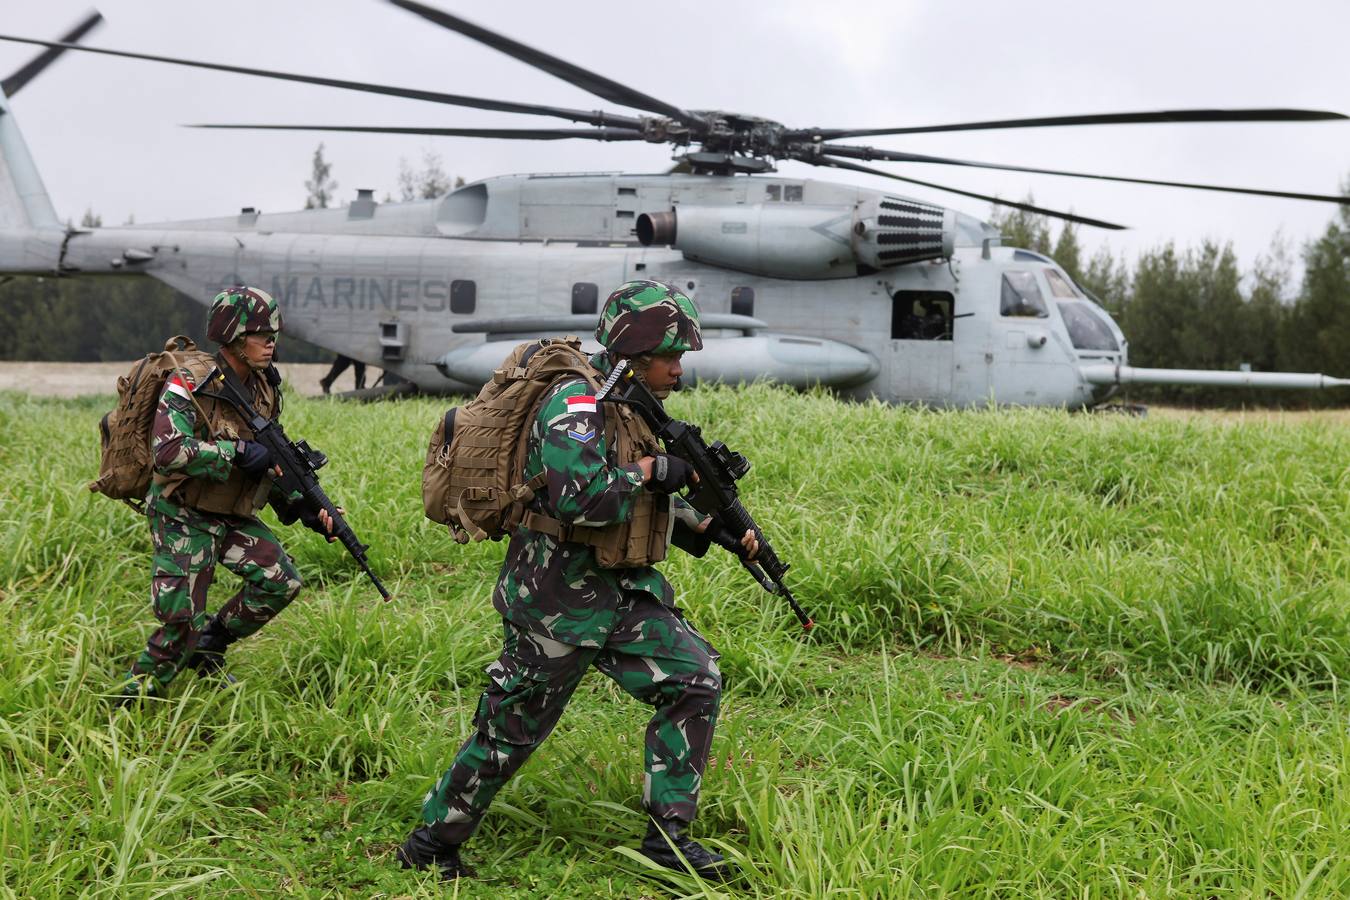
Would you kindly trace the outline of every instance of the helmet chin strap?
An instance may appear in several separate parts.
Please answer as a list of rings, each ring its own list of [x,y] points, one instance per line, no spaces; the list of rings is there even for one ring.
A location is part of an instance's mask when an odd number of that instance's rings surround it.
[[[264,372],[271,364],[255,364],[244,355],[235,351],[231,345],[222,345],[219,352],[235,369],[236,373],[240,374],[237,367],[241,367],[251,373]],[[232,365],[237,362],[238,366]]]
[[[669,397],[672,392],[683,390],[684,385],[681,377],[677,377],[672,387],[667,389],[657,390],[647,383],[646,374],[651,363],[651,357],[648,353],[625,357],[608,350],[611,364],[622,358],[628,359],[632,370],[648,387],[656,398],[663,401]]]

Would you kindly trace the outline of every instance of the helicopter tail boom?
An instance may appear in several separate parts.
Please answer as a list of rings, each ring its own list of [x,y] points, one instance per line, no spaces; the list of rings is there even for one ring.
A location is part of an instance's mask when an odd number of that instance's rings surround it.
[[[1098,385],[1159,384],[1288,389],[1319,389],[1350,386],[1350,379],[1337,378],[1317,373],[1294,373],[1141,368],[1121,365],[1101,364],[1082,367],[1081,372],[1087,382]]]
[[[61,225],[5,97],[0,92],[0,229],[22,229],[27,228],[60,229]]]

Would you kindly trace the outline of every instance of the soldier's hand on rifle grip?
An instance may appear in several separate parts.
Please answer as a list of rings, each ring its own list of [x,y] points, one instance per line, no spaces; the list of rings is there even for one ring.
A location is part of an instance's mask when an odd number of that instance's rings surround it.
[[[758,554],[760,546],[755,532],[751,529],[746,531],[740,542],[745,551],[744,558],[748,561],[754,561]]]
[[[680,457],[668,454],[657,454],[652,457],[650,485],[652,490],[668,494],[676,493],[696,480],[696,474],[692,466]]]
[[[273,467],[270,451],[262,444],[254,441],[240,440],[237,444],[237,451],[233,459],[235,465],[252,477],[260,477]]]
[[[717,544],[747,562],[752,561],[757,557],[760,547],[757,537],[753,529],[748,529],[742,537],[738,538],[719,522],[710,518],[704,526],[713,542]]]
[[[301,522],[307,527],[326,538],[331,543],[338,539],[331,534],[335,523],[326,509],[320,509],[316,515],[305,513],[301,515]],[[336,507],[338,515],[345,515],[345,510],[341,507]]]

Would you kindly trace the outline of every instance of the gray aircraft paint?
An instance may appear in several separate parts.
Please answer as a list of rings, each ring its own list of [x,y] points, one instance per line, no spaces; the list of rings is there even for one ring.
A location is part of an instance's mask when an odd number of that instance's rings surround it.
[[[733,289],[754,291],[753,315],[769,325],[768,331],[710,330],[707,349],[689,357],[691,376],[736,382],[772,375],[791,384],[828,384],[849,396],[960,407],[999,403],[1080,407],[1101,401],[1120,383],[1149,378],[1149,371],[1129,368],[1124,337],[1101,309],[1094,309],[1115,338],[1115,350],[1077,351],[1055,301],[1042,319],[1000,315],[1000,291],[1005,272],[1029,273],[1047,299],[1054,294],[1046,272],[1059,270],[1048,260],[1020,257],[979,220],[881,191],[821,181],[762,176],[570,174],[505,176],[474,183],[437,200],[379,205],[365,195],[346,208],[230,217],[112,228],[60,230],[11,112],[0,106],[0,272],[45,275],[138,275],[156,278],[204,305],[223,287],[242,282],[270,289],[282,303],[288,333],[383,368],[430,390],[471,390],[494,349],[483,346],[504,335],[527,337],[508,324],[499,334],[455,333],[454,325],[476,319],[572,315],[573,285],[595,284],[600,298],[626,279],[651,277],[686,289],[707,314],[731,314]],[[893,339],[897,291],[944,292],[952,300],[951,340]],[[886,205],[906,207],[902,219],[922,218],[923,261],[895,264],[884,258],[896,245],[881,243]],[[640,216],[673,212],[679,220],[672,246],[642,246],[635,238]],[[475,356],[471,382],[447,379],[445,361],[454,354]],[[457,281],[474,285],[473,309],[456,313],[452,299]],[[1230,373],[1191,373],[1187,383],[1226,383]],[[1290,379],[1253,375],[1246,384],[1289,387]],[[1350,382],[1311,375],[1323,386]]]

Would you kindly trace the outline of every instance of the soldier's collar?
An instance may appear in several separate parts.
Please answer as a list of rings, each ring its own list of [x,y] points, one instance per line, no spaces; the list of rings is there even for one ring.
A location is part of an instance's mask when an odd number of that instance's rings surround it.
[[[606,350],[601,350],[589,358],[591,365],[600,372],[602,376],[606,376],[612,371],[613,367]]]

